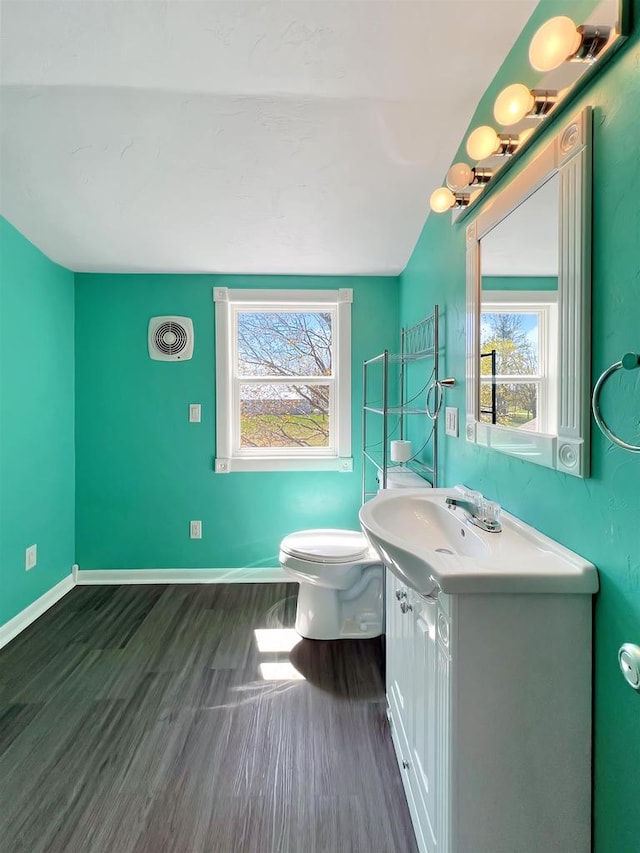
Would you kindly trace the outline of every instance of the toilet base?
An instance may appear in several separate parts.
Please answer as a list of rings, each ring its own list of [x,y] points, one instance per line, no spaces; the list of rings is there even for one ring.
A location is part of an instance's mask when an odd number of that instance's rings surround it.
[[[351,590],[336,590],[300,581],[295,628],[302,637],[321,640],[356,638],[372,638],[383,634],[382,580],[383,576],[381,566],[367,568],[367,581],[362,590],[357,596],[349,598]]]

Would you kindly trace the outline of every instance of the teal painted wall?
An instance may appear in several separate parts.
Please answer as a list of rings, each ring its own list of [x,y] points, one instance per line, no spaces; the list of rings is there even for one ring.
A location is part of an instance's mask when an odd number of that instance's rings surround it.
[[[463,437],[443,439],[443,482],[451,484],[462,482],[501,502],[508,510],[594,562],[600,570],[601,590],[595,605],[595,776],[594,835],[596,853],[634,853],[639,849],[637,820],[640,779],[640,696],[627,687],[619,671],[616,652],[623,641],[640,643],[640,458],[612,446],[594,426],[592,433],[592,477],[583,481],[468,444]],[[634,0],[635,31],[624,49],[578,99],[574,108],[589,104],[594,106],[592,382],[627,350],[640,350],[640,161],[638,144],[640,123],[640,1]],[[430,215],[401,281],[401,322],[416,321],[435,302],[440,302],[445,328],[446,374],[455,376],[459,384],[447,394],[447,404],[459,407],[462,423],[465,410],[465,251],[464,224],[452,226],[449,216]],[[632,441],[640,442],[640,373],[615,377],[602,404],[618,431]],[[530,34],[539,21],[566,8],[567,4],[544,2],[482,100],[471,126],[490,122],[493,99],[506,84],[522,78]]]
[[[53,263],[0,216],[0,625],[9,620],[70,573],[74,558],[74,275]],[[38,547],[38,565],[29,572],[25,572],[25,548],[35,543]]]
[[[557,290],[558,277],[552,276],[518,276],[514,277],[506,276],[482,276],[482,290],[512,291],[553,291]]]
[[[293,530],[318,526],[358,526],[357,513],[360,503],[361,362],[385,347],[396,348],[398,335],[398,282],[396,278],[326,278],[153,275],[83,275],[76,275],[77,559],[81,569],[277,566],[279,539]],[[212,286],[313,289],[352,287],[353,443],[354,473],[309,472],[214,474],[215,438],[214,373],[214,312]],[[194,319],[195,349],[192,361],[177,363],[152,362],[147,353],[147,324],[151,315],[180,314]],[[202,403],[202,424],[188,424],[188,403]],[[189,519],[203,520],[203,540],[189,540]]]

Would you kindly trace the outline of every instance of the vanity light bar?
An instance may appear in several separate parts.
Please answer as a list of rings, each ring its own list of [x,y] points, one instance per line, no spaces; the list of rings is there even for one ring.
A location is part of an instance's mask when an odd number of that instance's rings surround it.
[[[435,190],[430,197],[430,206],[432,211],[440,213],[470,205],[470,195],[460,192],[469,187],[482,189],[489,183],[494,173],[493,169],[481,167],[472,167],[462,161],[453,165],[447,173],[446,186]],[[525,135],[499,134],[491,126],[482,126],[474,131],[469,138],[467,145],[467,152],[472,159],[481,160],[491,156],[511,156],[527,137]]]
[[[588,25],[576,26],[573,20],[565,16],[558,16],[548,20],[537,30],[530,44],[528,61],[535,70],[543,72],[553,71],[565,62],[578,62],[593,63],[600,55],[610,39],[613,27]],[[504,128],[514,126],[526,117],[544,119],[555,107],[563,93],[551,90],[531,89],[519,82],[508,86],[499,93],[494,105],[494,116],[498,125]],[[454,163],[447,172],[446,186],[436,189],[430,197],[431,210],[438,213],[469,205],[471,196],[460,192],[469,187],[476,187],[481,191],[494,175],[493,169],[472,167],[465,163]],[[473,129],[466,143],[467,155],[477,163],[494,156],[510,157],[533,133],[533,128],[519,134],[500,133],[487,124]]]

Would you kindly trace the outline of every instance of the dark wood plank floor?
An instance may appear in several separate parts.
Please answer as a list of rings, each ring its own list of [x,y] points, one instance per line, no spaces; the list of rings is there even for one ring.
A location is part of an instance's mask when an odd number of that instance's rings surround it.
[[[0,652],[0,852],[5,853],[256,853],[406,853],[417,850],[385,716],[380,640],[322,642],[302,641],[289,652],[260,652],[253,629],[292,627],[295,613],[295,584],[78,587]],[[260,664],[291,662],[305,679],[264,681]]]

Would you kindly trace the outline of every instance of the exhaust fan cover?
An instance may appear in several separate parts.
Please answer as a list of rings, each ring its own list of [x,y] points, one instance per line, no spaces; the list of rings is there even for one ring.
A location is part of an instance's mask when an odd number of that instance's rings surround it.
[[[191,318],[176,316],[161,316],[151,318],[149,322],[148,335],[148,347],[151,360],[172,361],[188,360],[192,358],[194,342],[193,324]]]

